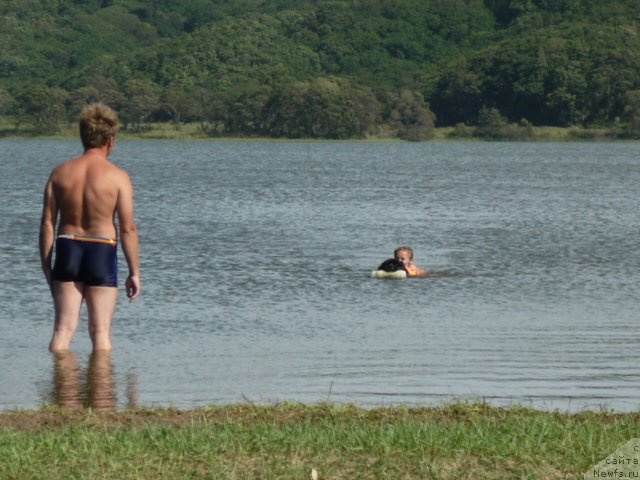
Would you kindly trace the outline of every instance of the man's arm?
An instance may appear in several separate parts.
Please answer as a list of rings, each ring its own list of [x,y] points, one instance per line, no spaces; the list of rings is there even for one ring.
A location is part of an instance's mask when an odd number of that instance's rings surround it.
[[[123,179],[120,185],[118,196],[117,206],[116,206],[119,225],[119,234],[122,247],[129,270],[129,274],[125,284],[127,295],[132,302],[139,296],[141,287],[140,280],[139,253],[139,247],[137,231],[134,218],[133,197],[133,189],[129,178],[127,174],[123,172]]]
[[[411,264],[410,268],[407,269],[407,272],[408,276],[417,277],[425,277],[430,275],[430,272],[427,271],[421,268],[414,264]]]
[[[52,182],[50,177],[45,188],[41,221],[39,236],[39,248],[42,268],[49,287],[52,288],[52,267],[51,263],[55,233],[55,225],[57,220],[58,208],[53,191]]]
[[[430,272],[427,271],[419,267],[417,267],[416,274],[417,277],[425,277],[430,275]]]

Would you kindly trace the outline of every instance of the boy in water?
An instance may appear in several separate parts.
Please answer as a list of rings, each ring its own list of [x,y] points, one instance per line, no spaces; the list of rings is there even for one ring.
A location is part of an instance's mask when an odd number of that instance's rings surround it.
[[[403,264],[406,271],[408,277],[424,277],[430,274],[413,263],[413,251],[411,247],[402,246],[395,249],[394,254],[394,258],[399,261]]]

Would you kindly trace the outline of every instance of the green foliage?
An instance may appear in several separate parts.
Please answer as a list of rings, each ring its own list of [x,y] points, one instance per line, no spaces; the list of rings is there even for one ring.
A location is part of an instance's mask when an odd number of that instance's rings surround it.
[[[627,128],[625,134],[632,138],[640,138],[640,90],[634,90],[629,92],[628,92],[624,111],[627,122]]]
[[[66,106],[72,120],[78,118],[83,106],[92,103],[98,102],[101,100],[99,90],[92,86],[86,86],[75,90],[69,93],[66,99]]]
[[[56,133],[65,116],[65,111],[64,104],[67,94],[67,92],[59,88],[35,85],[24,89],[18,96],[19,108],[18,116],[22,119],[29,120],[33,123],[35,129],[35,133],[42,134],[47,134]]]
[[[532,124],[527,119],[522,119],[517,123],[508,123],[496,108],[489,108],[483,107],[480,111],[478,117],[478,124],[472,131],[473,136],[491,140],[530,140],[534,137]],[[470,136],[469,132],[464,130],[459,124],[454,131],[459,137]]]
[[[397,138],[413,141],[420,141],[427,140],[432,138],[436,118],[421,94],[407,90],[403,90],[397,94],[386,94],[385,102],[389,108],[385,120],[395,129]]]
[[[217,110],[214,110],[214,119],[221,122],[224,128],[223,133],[234,133],[248,135],[259,135],[263,130],[263,117],[262,113],[270,99],[270,92],[257,83],[249,83],[244,86],[240,92],[226,98],[217,104]]]
[[[119,114],[122,121],[126,128],[131,123],[137,132],[139,131],[143,122],[149,118],[158,106],[160,101],[160,89],[153,83],[147,80],[138,80],[132,79],[125,84],[124,89],[125,101],[119,110]]]
[[[270,120],[264,132],[278,137],[301,138],[310,137],[339,139],[360,136],[364,133],[360,127],[367,127],[358,121],[358,109],[352,100],[351,92],[343,85],[333,80],[321,78],[309,82],[297,83],[279,91],[270,99],[265,116]]]
[[[200,100],[197,89],[192,85],[187,82],[176,81],[164,88],[161,94],[161,98],[164,112],[166,112],[167,118],[174,122],[176,129],[180,129],[183,122],[197,120],[200,116],[201,110],[199,104]]]
[[[640,40],[617,28],[604,27],[595,31],[585,25],[568,25],[547,30],[548,36],[529,34],[516,39],[506,39],[469,57],[467,61],[450,69],[440,80],[434,93],[434,110],[444,126],[463,121],[474,121],[478,111],[473,111],[480,105],[495,106],[512,121],[527,118],[537,125],[549,125],[566,126],[589,123],[610,123],[623,113],[627,92],[640,87]]]
[[[436,118],[439,126],[479,125],[481,109],[497,109],[512,130],[522,133],[516,123],[525,118],[534,125],[565,126],[621,126],[625,136],[637,136],[636,93],[640,88],[640,11],[635,0],[359,0],[355,1],[261,0],[193,0],[185,3],[168,0],[6,0],[0,3],[0,113],[34,125],[37,131],[55,131],[56,124],[74,118],[83,104],[100,99],[120,110],[125,126],[140,131],[148,120],[172,122],[177,129],[186,121],[198,121],[210,134],[332,138],[360,137],[383,131],[404,139],[423,140],[431,138]]]
[[[496,108],[489,108],[483,107],[480,111],[478,117],[478,123],[476,132],[479,136],[487,138],[499,138],[501,131],[507,124],[506,120],[504,118]]]
[[[15,113],[14,110],[16,106],[16,101],[9,91],[2,87],[0,87],[0,115],[10,115]]]

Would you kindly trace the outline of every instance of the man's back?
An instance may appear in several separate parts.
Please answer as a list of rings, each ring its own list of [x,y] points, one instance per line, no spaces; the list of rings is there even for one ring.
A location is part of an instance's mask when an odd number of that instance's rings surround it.
[[[90,154],[85,154],[62,164],[56,168],[52,174],[51,181],[54,196],[59,209],[60,219],[58,230],[58,234],[79,234],[100,236],[112,238],[116,238],[116,230],[114,220],[114,215],[117,205],[119,192],[122,186],[128,179],[125,173],[102,157]]]

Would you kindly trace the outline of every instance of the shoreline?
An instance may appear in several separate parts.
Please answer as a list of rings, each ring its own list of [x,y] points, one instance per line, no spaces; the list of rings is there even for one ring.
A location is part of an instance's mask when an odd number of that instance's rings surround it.
[[[186,478],[309,478],[313,468],[319,478],[463,478],[486,479],[511,478],[577,478],[629,440],[637,436],[640,413],[585,412],[573,414],[539,411],[516,405],[506,408],[481,404],[453,403],[439,407],[383,407],[369,410],[350,405],[318,405],[282,404],[273,406],[235,405],[206,407],[184,411],[169,408],[141,409],[103,412],[46,407],[40,410],[0,413],[0,478]]]
[[[20,427],[20,418],[43,421],[42,426],[49,426],[47,419],[59,417],[69,421],[80,421],[95,415],[102,415],[113,420],[122,419],[138,415],[162,421],[170,417],[193,418],[204,415],[228,419],[234,416],[253,415],[257,412],[266,415],[277,415],[283,412],[294,412],[313,415],[323,412],[343,413],[347,412],[354,413],[359,417],[379,416],[382,412],[395,418],[399,416],[414,417],[418,416],[439,418],[443,415],[454,414],[458,415],[481,414],[491,416],[525,415],[545,417],[585,419],[595,417],[601,419],[632,418],[640,424],[640,409],[633,411],[621,411],[602,407],[598,409],[585,409],[577,411],[540,409],[519,403],[498,406],[482,401],[472,401],[456,400],[438,405],[411,406],[401,405],[367,407],[349,403],[320,402],[311,404],[285,401],[272,404],[255,403],[248,400],[242,403],[214,404],[188,408],[181,408],[170,406],[146,407],[147,406],[96,408],[81,406],[68,407],[49,404],[36,408],[18,408],[0,411],[0,429],[10,426]]]
[[[475,141],[488,142],[621,142],[638,141],[638,139],[624,138],[617,134],[613,128],[550,127],[532,127],[529,131],[510,136],[483,137],[467,133],[462,135],[456,133],[456,127],[439,127],[434,129],[432,138],[423,142]],[[345,142],[409,142],[396,137],[371,135],[363,138],[334,139],[318,138],[296,138],[237,136],[217,136],[204,133],[198,123],[183,124],[179,130],[174,125],[162,123],[160,124],[148,124],[139,132],[123,129],[119,132],[118,137],[127,140],[168,140],[191,141],[280,141],[303,142],[328,141]],[[71,125],[60,129],[58,133],[50,134],[38,134],[28,127],[15,128],[10,126],[6,120],[0,123],[0,139],[77,139],[78,134],[76,125]]]

